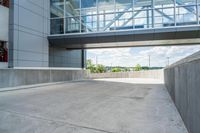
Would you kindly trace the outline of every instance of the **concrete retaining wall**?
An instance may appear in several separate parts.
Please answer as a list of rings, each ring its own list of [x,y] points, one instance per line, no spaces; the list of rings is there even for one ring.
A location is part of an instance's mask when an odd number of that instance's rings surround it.
[[[162,79],[164,78],[163,74],[163,70],[151,70],[147,71],[142,71],[126,72],[119,72],[113,73],[115,72],[105,73],[90,73],[88,74],[88,78],[92,79],[105,78],[149,78],[158,79]]]
[[[8,63],[6,62],[0,62],[0,69],[2,68],[6,69],[4,68],[8,68]]]
[[[200,119],[200,52],[197,53],[182,60],[165,69],[164,72],[164,78],[166,86],[177,108],[181,115],[184,122],[190,133],[200,133],[200,125],[199,127]]]
[[[80,80],[85,78],[87,73],[85,70],[71,70],[53,69],[0,69],[0,88],[11,87],[19,86],[24,85],[29,85],[43,83],[57,82],[64,81]]]

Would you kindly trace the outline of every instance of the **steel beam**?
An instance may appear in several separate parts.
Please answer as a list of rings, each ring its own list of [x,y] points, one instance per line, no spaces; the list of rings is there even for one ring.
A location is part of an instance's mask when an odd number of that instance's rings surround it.
[[[155,9],[155,11],[156,11],[162,15],[166,18],[172,21],[174,21],[174,19],[162,12],[158,9]]]
[[[128,8],[126,8],[121,12],[117,14],[119,15],[115,16],[115,17],[112,21],[105,26],[103,30],[104,31],[108,28],[114,23],[117,21],[115,20],[117,20],[125,14],[123,13],[126,13],[131,7],[132,9],[132,5],[128,6],[126,7]]]
[[[121,27],[125,26],[127,24],[135,17],[143,10],[138,10],[136,13],[125,22],[121,25]],[[141,8],[144,9],[144,7]]]

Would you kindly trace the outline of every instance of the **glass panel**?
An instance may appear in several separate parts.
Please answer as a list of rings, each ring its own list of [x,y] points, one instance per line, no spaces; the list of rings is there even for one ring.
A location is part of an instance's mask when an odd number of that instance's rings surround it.
[[[136,14],[134,21],[134,28],[137,28],[135,29],[140,28],[151,28],[152,26],[152,10],[137,10],[139,11],[134,11],[135,16]]]
[[[95,15],[90,15],[88,16],[83,16],[82,19],[82,23],[83,21],[82,26],[82,32],[92,32],[97,31],[97,16]]]
[[[82,15],[88,15],[97,14],[97,11],[96,0],[82,0],[81,3],[81,9],[82,7],[81,11]]]
[[[115,11],[115,9],[114,0],[99,0],[98,5],[98,9],[100,14],[105,13],[110,13]]]
[[[66,0],[66,15],[67,17],[80,16],[80,0]]]
[[[116,12],[123,12],[132,11],[133,7],[132,0],[116,0]]]
[[[60,19],[51,19],[51,34],[63,34],[64,32],[64,19],[62,18],[58,18]]]
[[[66,20],[66,28],[65,32],[68,33],[75,33],[80,32],[80,17],[67,17]]]
[[[198,5],[198,16],[199,14],[198,20],[200,24],[200,5]]]
[[[62,17],[64,17],[64,0],[51,0],[50,4],[51,14],[51,18]]]
[[[100,14],[99,17],[99,29],[97,30],[102,31],[107,31],[115,29],[115,21],[114,20],[115,14],[111,13],[113,14],[107,14],[103,13],[105,14]]]
[[[152,8],[152,0],[134,0],[133,6],[134,5],[135,6],[135,10],[137,10],[141,8]]]
[[[81,8],[87,8],[96,7],[96,0],[81,0]]]
[[[154,18],[154,22],[155,22],[154,26],[155,28],[160,27],[167,27],[176,25],[173,23],[175,22],[174,19],[174,8],[165,8],[163,9],[155,9]]]
[[[179,5],[195,5],[196,4],[196,0],[176,0],[176,4]]]
[[[133,29],[133,12],[124,12],[122,16],[117,20],[116,21],[116,30],[122,30],[129,29]]]
[[[176,10],[176,20],[177,24],[176,24],[177,26],[186,25],[197,24],[196,17],[196,6],[185,6],[183,7],[177,7]]]
[[[174,0],[154,0],[155,4],[155,8],[161,8],[170,7],[174,7]]]
[[[118,30],[132,29],[133,27],[133,11],[132,13],[133,9],[133,4],[132,2],[134,1],[130,0],[116,0],[116,17],[115,15],[116,20],[115,23],[116,27],[115,29]],[[113,28],[112,26],[111,30],[114,30],[114,26]]]

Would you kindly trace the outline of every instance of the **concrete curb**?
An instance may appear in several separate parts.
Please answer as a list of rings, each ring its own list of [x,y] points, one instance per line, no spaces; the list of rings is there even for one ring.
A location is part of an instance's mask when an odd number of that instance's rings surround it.
[[[60,82],[46,83],[38,84],[30,85],[26,85],[22,86],[12,87],[0,88],[0,92],[5,92],[14,91],[27,89],[31,89],[35,88],[48,86],[57,85],[69,83],[74,82],[84,81],[82,80],[75,80],[73,81],[68,81]]]

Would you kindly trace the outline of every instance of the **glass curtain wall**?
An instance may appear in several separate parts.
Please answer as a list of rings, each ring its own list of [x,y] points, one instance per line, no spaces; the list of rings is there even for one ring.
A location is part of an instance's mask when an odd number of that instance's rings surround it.
[[[64,8],[65,12],[64,13],[65,15],[64,30],[65,33],[73,33],[80,32],[80,26],[81,28],[80,24],[82,23],[80,17],[80,0],[64,0]]]
[[[198,24],[200,24],[200,0],[197,0],[197,14]]]
[[[81,32],[94,32],[98,31],[97,26],[97,1],[95,0],[81,0],[81,23],[82,21],[81,26]]]
[[[51,28],[51,34],[63,34],[64,32],[64,0],[51,0],[50,7],[51,11],[50,14],[51,20],[50,18]]]
[[[97,32],[101,32],[122,30],[141,29],[169,27],[177,26],[194,25],[199,24],[200,18],[200,0],[51,0],[51,16],[50,20],[51,24],[51,34],[63,34],[78,33]]]

